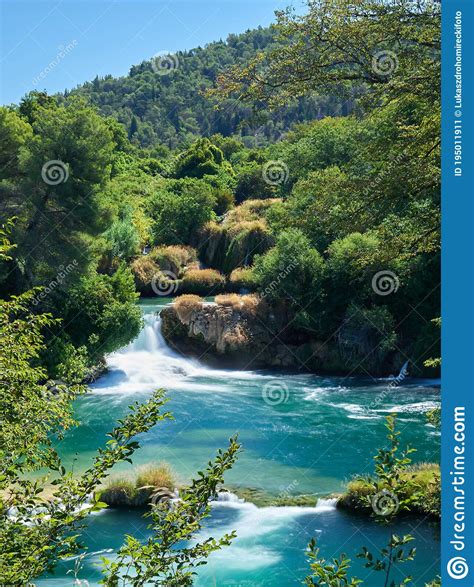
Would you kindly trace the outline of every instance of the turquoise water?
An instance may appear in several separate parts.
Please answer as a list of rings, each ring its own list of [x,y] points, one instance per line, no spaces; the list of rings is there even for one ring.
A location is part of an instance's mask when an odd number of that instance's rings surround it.
[[[432,382],[406,379],[399,387],[390,386],[390,381],[269,372],[246,372],[214,369],[180,356],[167,347],[160,335],[160,323],[155,313],[159,303],[142,305],[145,316],[145,328],[135,342],[109,358],[110,372],[94,385],[92,392],[78,401],[75,410],[80,426],[69,433],[58,447],[66,463],[77,471],[89,465],[96,449],[106,440],[105,435],[133,401],[146,399],[152,390],[161,387],[167,388],[174,420],[159,424],[140,439],[142,447],[134,459],[134,465],[160,461],[169,461],[183,482],[188,480],[237,432],[244,449],[234,469],[226,477],[228,485],[260,488],[277,495],[314,493],[315,507],[257,508],[230,495],[225,501],[216,502],[203,534],[217,535],[236,528],[239,537],[231,547],[213,555],[195,583],[199,586],[289,586],[301,584],[307,569],[304,550],[310,539],[316,537],[323,556],[329,558],[344,552],[353,558],[354,572],[369,587],[380,586],[381,577],[364,568],[355,556],[363,544],[375,551],[385,544],[391,531],[415,535],[418,553],[415,561],[402,566],[403,573],[413,575],[419,587],[438,573],[439,533],[433,524],[420,520],[404,521],[389,529],[336,510],[332,500],[317,501],[318,497],[339,491],[352,475],[371,471],[373,454],[385,439],[384,417],[390,410],[398,413],[402,440],[418,448],[414,461],[438,461],[439,435],[425,420],[423,412],[439,404],[439,388]],[[99,561],[100,551],[119,547],[124,533],[147,537],[147,522],[136,512],[115,512],[110,510],[91,517],[84,538],[90,553],[84,560],[79,577],[95,586],[100,578]],[[38,585],[70,586],[74,580],[65,572],[74,566],[74,561],[65,561],[53,576],[40,581]]]

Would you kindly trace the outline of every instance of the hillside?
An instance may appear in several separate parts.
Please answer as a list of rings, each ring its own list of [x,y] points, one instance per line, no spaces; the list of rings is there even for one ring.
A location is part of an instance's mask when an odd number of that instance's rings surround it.
[[[118,78],[108,76],[95,79],[66,94],[84,96],[100,110],[101,114],[117,118],[125,127],[132,142],[143,147],[154,147],[161,144],[172,149],[188,144],[198,137],[219,133],[225,136],[236,134],[243,137],[247,146],[255,146],[276,140],[295,123],[335,114],[346,114],[349,106],[337,98],[313,95],[293,100],[287,107],[271,113],[264,112],[254,116],[250,107],[233,99],[225,99],[217,110],[211,101],[202,95],[203,91],[214,86],[217,75],[231,66],[245,64],[258,53],[275,47],[275,27],[251,30],[239,35],[229,35],[225,42],[221,40],[202,47],[168,56],[160,54],[153,59],[131,67],[129,75]]]

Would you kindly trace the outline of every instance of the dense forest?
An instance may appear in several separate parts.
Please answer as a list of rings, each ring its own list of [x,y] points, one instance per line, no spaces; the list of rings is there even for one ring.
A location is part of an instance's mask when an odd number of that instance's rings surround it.
[[[270,113],[263,110],[257,113],[252,106],[233,97],[227,98],[217,110],[214,102],[204,95],[206,91],[214,86],[217,76],[229,67],[237,64],[244,65],[261,52],[268,52],[277,44],[275,27],[251,30],[239,35],[229,35],[226,40],[171,55],[160,54],[131,68],[128,76],[117,78],[110,76],[98,78],[59,97],[66,100],[70,96],[83,96],[105,116],[112,116],[122,123],[131,142],[158,155],[163,152],[163,146],[172,149],[190,145],[196,138],[209,136],[219,133],[225,136],[236,135],[242,138],[246,146],[252,147],[276,141],[295,123],[324,117],[330,114],[345,115],[352,109],[352,101],[340,101],[336,94],[317,93],[289,100],[284,107]]]
[[[440,278],[439,10],[437,4],[360,1],[357,19],[346,19],[344,3],[310,2],[306,17],[280,11],[277,24],[172,56],[160,56],[132,67],[128,76],[98,78],[61,96],[35,90],[14,106],[0,108],[0,218],[2,223],[0,266],[2,325],[6,332],[1,366],[13,379],[18,397],[25,393],[22,383],[41,390],[31,401],[31,414],[47,413],[42,426],[32,425],[30,441],[20,448],[15,445],[19,419],[24,411],[7,389],[1,398],[13,415],[3,443],[9,447],[10,481],[19,482],[20,472],[56,463],[49,453],[35,454],[35,445],[68,420],[67,401],[54,408],[44,405],[43,391],[55,384],[77,386],[96,377],[104,365],[106,355],[135,339],[143,323],[136,301],[141,296],[181,296],[192,305],[198,296],[221,296],[222,304],[246,307],[253,320],[269,325],[274,315],[285,317],[284,342],[301,350],[301,369],[376,376],[394,373],[408,360],[412,376],[437,375],[439,354]],[[69,478],[61,490],[78,504],[109,466],[132,453],[131,437],[148,429],[162,404],[161,395],[115,432],[116,452],[105,454],[85,484],[76,486]],[[70,552],[57,544],[46,547],[34,571],[48,569],[52,559]],[[212,472],[218,480],[235,459],[236,444]],[[312,362],[311,345],[323,343],[329,347],[323,364]],[[213,494],[210,486],[198,487],[193,499]],[[18,493],[33,495],[35,488],[24,482]],[[64,517],[53,530],[60,535],[69,522]],[[11,367],[12,352],[22,358],[17,367]],[[20,546],[27,552],[31,541]]]

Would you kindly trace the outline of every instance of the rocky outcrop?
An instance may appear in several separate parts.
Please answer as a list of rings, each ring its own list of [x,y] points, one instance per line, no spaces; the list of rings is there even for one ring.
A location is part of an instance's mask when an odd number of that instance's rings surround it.
[[[330,352],[325,344],[315,342],[299,344],[292,337],[292,333],[284,331],[289,319],[282,313],[276,313],[269,309],[248,312],[245,308],[237,309],[233,307],[203,303],[183,315],[172,305],[161,310],[162,326],[162,333],[168,344],[183,353],[196,356],[211,363],[247,369],[270,367],[312,370],[330,362]]]
[[[205,303],[197,296],[189,296],[194,299],[181,306],[179,301],[161,311],[163,336],[169,345],[184,354],[198,357],[213,365],[245,369],[268,368],[280,368],[311,372],[339,374],[365,374],[369,372],[373,375],[383,376],[395,373],[402,357],[392,356],[390,361],[381,362],[374,353],[365,353],[360,350],[360,336],[345,337],[335,336],[324,342],[312,339],[305,333],[292,327],[294,320],[283,305],[277,308],[268,306],[264,303],[248,307],[234,303],[225,304]]]

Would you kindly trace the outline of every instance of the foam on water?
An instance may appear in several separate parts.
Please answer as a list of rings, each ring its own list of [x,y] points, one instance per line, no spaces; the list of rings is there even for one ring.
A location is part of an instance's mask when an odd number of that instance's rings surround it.
[[[403,405],[395,405],[389,408],[376,410],[382,413],[424,413],[439,407],[439,402],[431,401],[426,401],[424,402],[419,402],[411,403]]]
[[[314,507],[286,506],[279,507],[277,506],[259,507],[242,499],[230,492],[221,492],[216,500],[211,503],[213,509],[218,510],[219,508],[232,509],[238,514],[237,519],[233,519],[228,525],[219,527],[220,535],[236,530],[237,537],[228,548],[212,556],[211,564],[225,564],[226,568],[253,570],[264,568],[275,564],[282,558],[281,554],[277,549],[273,549],[266,543],[257,543],[259,539],[265,536],[270,536],[282,531],[289,532],[292,527],[298,528],[300,518],[310,515],[327,514],[336,510],[337,499],[319,499]],[[199,541],[215,536],[215,531],[211,530],[201,531],[198,537]]]
[[[167,345],[161,333],[161,317],[156,314],[144,314],[144,327],[137,338],[126,347],[108,357],[109,373],[91,387],[103,394],[126,394],[150,392],[162,385],[171,390],[176,389],[194,391],[230,392],[229,380],[248,382],[273,379],[272,375],[250,371],[230,370],[221,370],[205,366],[197,360],[188,357],[184,357]],[[199,383],[199,379],[207,381]]]

